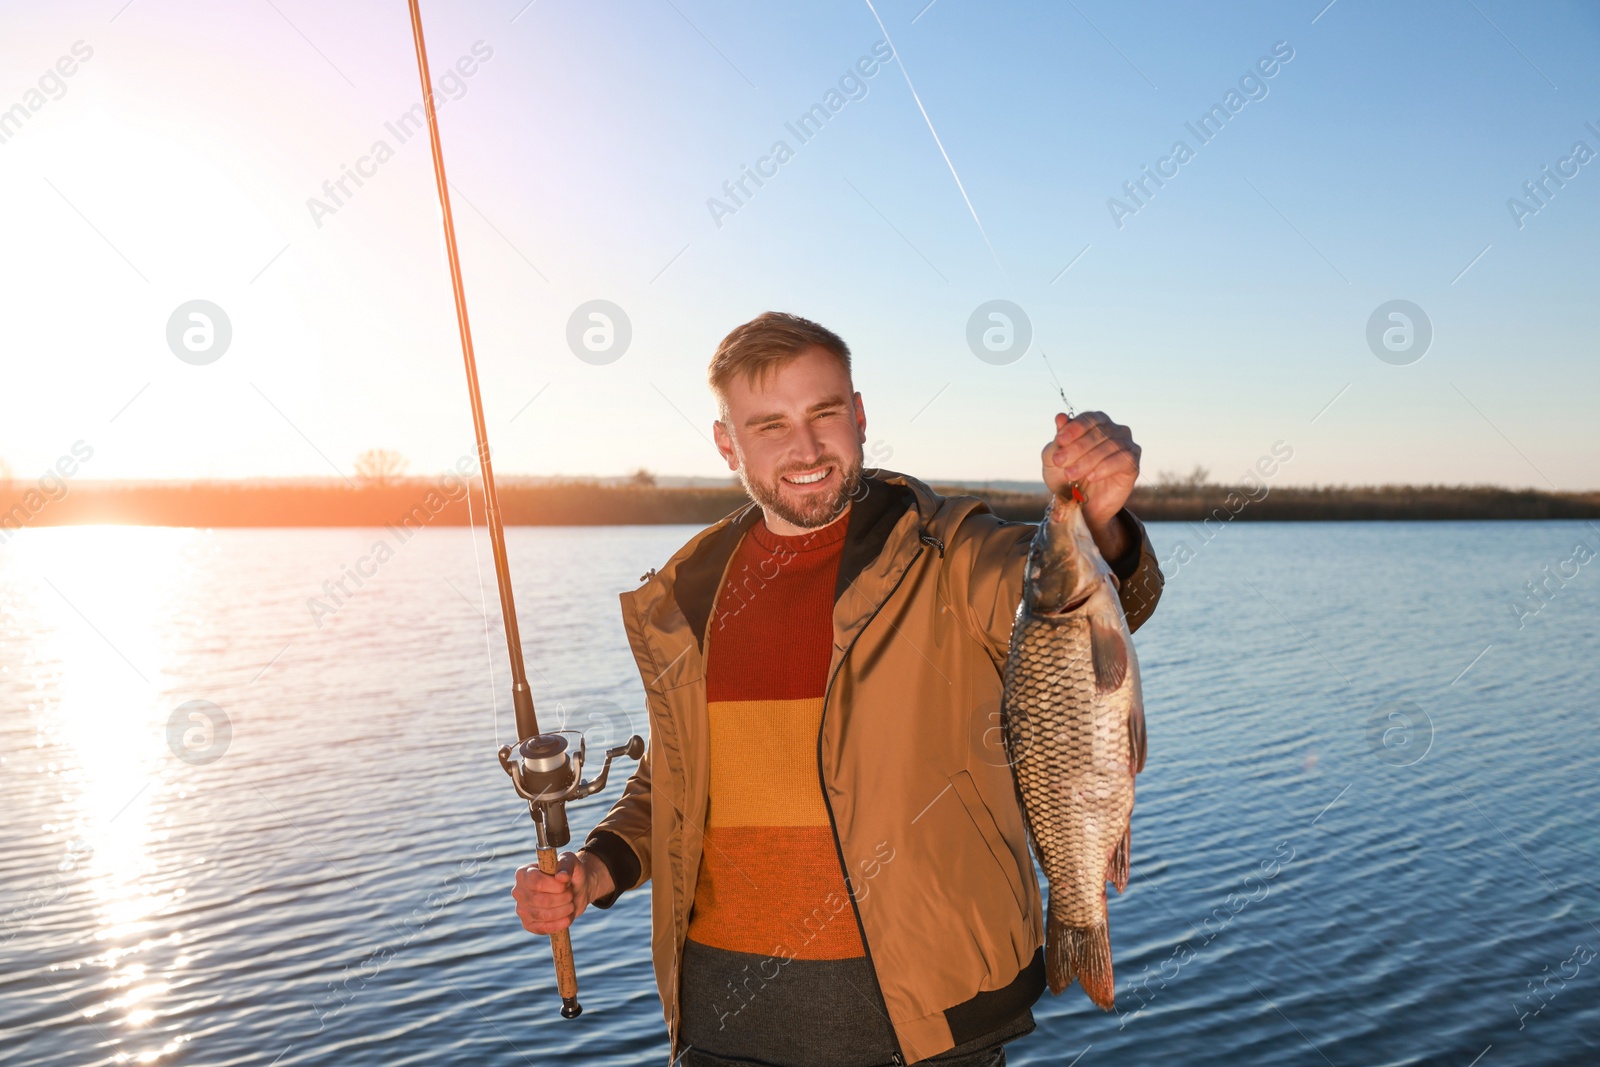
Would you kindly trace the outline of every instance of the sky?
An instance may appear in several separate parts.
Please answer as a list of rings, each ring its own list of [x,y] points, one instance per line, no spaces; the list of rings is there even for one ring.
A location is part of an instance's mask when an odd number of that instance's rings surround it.
[[[423,13],[495,465],[501,475],[727,474],[711,443],[705,366],[723,334],[766,309],[815,318],[849,342],[868,416],[868,462],[932,479],[1033,479],[1061,397],[1132,426],[1147,479],[1201,465],[1226,482],[1286,446],[1281,484],[1486,483],[1570,490],[1600,488],[1597,353],[1600,197],[1600,8],[1500,0],[1121,5],[1104,0],[994,5],[969,0],[826,2],[423,0]],[[421,96],[407,8],[400,0],[183,2],[179,0],[0,1],[0,456],[24,479],[87,447],[76,478],[337,477],[370,447],[398,450],[418,475],[445,470],[472,453],[471,423],[428,145],[397,124]]]

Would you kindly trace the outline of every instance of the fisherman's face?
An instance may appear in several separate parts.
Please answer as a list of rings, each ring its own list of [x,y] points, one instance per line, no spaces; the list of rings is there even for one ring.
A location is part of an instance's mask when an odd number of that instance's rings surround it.
[[[775,533],[793,534],[827,525],[844,513],[861,476],[866,426],[862,400],[840,362],[821,347],[812,347],[758,381],[739,377],[728,384],[724,418],[713,426],[718,450],[761,508]]]

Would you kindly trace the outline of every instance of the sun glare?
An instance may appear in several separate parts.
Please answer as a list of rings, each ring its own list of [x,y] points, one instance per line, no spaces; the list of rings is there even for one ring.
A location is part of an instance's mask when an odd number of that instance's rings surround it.
[[[165,737],[169,688],[177,684],[173,624],[191,580],[190,553],[203,531],[108,526],[25,530],[7,542],[0,556],[0,575],[26,594],[16,606],[33,648],[21,680],[38,702],[31,706],[41,758],[38,771],[53,779],[38,791],[50,804],[61,858],[57,871],[72,895],[89,900],[98,924],[81,964],[104,971],[98,1000],[81,1006],[85,1016],[106,1014],[134,1031],[148,1026],[160,1013],[160,995],[170,987],[171,974],[151,975],[143,951],[156,941],[150,919],[173,900],[174,890],[157,878],[151,846],[165,830],[159,825],[172,757]]]

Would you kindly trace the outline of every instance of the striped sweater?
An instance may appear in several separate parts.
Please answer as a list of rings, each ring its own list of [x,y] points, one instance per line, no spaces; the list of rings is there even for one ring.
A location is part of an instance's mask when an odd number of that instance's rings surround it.
[[[865,952],[849,901],[818,774],[817,745],[831,648],[834,589],[846,528],[844,518],[822,529],[793,537],[773,534],[762,521],[753,526],[735,554],[709,626],[707,686],[711,750],[708,823],[688,938],[706,946],[753,954],[815,960],[860,958]]]
[[[863,1067],[891,1062],[898,1048],[863,944],[822,792],[817,749],[832,643],[834,593],[848,520],[843,517],[825,528],[796,536],[774,535],[762,521],[752,526],[733,556],[707,630],[710,773],[708,820],[681,973],[682,1039],[686,1046],[731,1061],[798,1067]]]

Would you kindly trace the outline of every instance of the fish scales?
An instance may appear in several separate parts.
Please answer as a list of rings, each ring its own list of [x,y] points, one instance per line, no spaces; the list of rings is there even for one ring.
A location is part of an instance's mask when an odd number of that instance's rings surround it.
[[[1060,994],[1075,978],[1098,1006],[1110,1010],[1115,1000],[1104,885],[1110,879],[1120,891],[1126,886],[1135,775],[1143,766],[1145,751],[1143,711],[1136,658],[1113,578],[1083,520],[1081,491],[1053,502],[1032,543],[1004,678],[1003,733],[1030,839],[1048,882],[1046,965],[1051,990]]]

